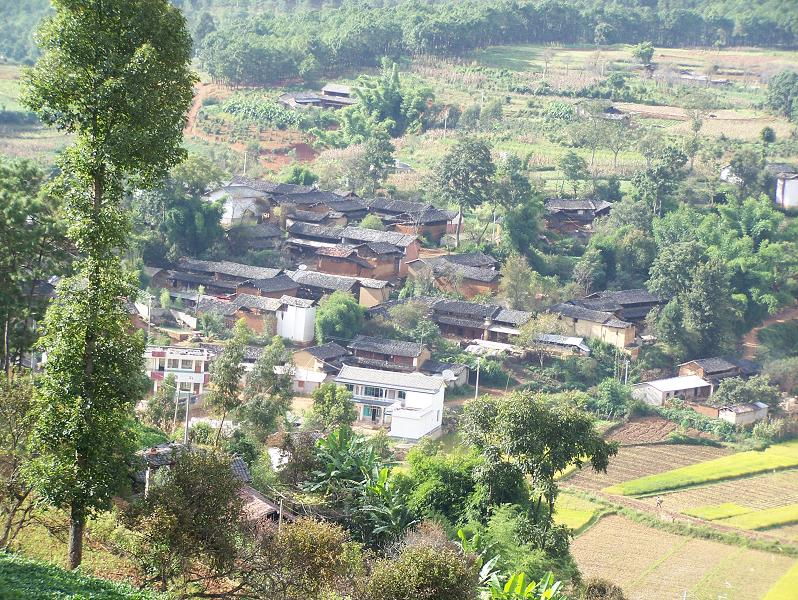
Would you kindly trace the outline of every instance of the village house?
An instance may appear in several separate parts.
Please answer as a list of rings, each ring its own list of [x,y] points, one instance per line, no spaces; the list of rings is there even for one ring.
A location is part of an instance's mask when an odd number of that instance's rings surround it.
[[[145,350],[145,371],[152,382],[152,393],[157,392],[163,380],[169,375],[174,375],[178,393],[189,395],[199,395],[204,393],[205,387],[210,382],[210,367],[214,354],[207,349],[173,346],[147,346]]]
[[[244,294],[275,298],[280,298],[283,296],[297,296],[299,289],[299,284],[286,274],[280,274],[274,277],[263,279],[254,279],[245,281],[237,284],[235,290],[235,294]]]
[[[333,380],[343,366],[342,359],[351,354],[347,349],[334,342],[330,342],[325,344],[297,350],[293,355],[294,371],[294,391],[300,394],[307,395],[324,383]]]
[[[248,226],[235,227],[228,231],[228,237],[232,245],[237,248],[241,254],[249,250],[274,250],[279,248],[282,242],[283,232],[276,224],[269,222],[263,222],[254,225]]]
[[[425,360],[419,371],[424,374],[442,378],[447,388],[458,387],[462,387],[468,383],[470,371],[467,365],[458,363],[449,363],[432,360]]]
[[[316,267],[319,271],[332,274],[356,277],[366,277],[375,279],[394,280],[399,275],[402,252],[398,247],[382,242],[369,242],[352,246],[341,244],[334,246],[317,248],[315,252],[317,258]]]
[[[202,197],[205,201],[213,203],[220,202],[223,208],[223,212],[220,222],[221,226],[226,229],[244,225],[254,225],[270,218],[271,206],[268,195],[264,192],[245,185],[234,186],[226,185],[210,192]]]
[[[437,289],[447,292],[454,292],[462,294],[466,298],[471,298],[480,294],[495,294],[498,290],[500,278],[500,273],[492,266],[476,266],[468,263],[466,258],[460,258],[461,255],[445,255],[434,257],[424,257],[408,263],[408,275],[422,279],[431,276]]]
[[[798,210],[798,173],[793,167],[788,170],[779,172],[775,174],[775,203],[781,208],[785,210]]]
[[[607,291],[596,292],[581,298],[571,300],[567,303],[597,311],[611,312],[621,320],[638,324],[644,322],[648,313],[653,309],[666,303],[662,298],[643,289],[627,289],[629,290]]]
[[[419,371],[426,361],[430,359],[432,353],[421,343],[393,340],[363,335],[357,335],[347,346],[352,356],[344,360],[359,366],[389,370],[414,371]]]
[[[327,209],[318,211],[316,210],[305,210],[293,207],[290,207],[288,211],[285,215],[285,223],[286,229],[295,223],[305,223],[315,225],[321,225],[333,227],[343,227],[347,225],[348,221],[346,215],[341,212]]]
[[[292,93],[284,93],[278,97],[278,102],[291,109],[306,109],[310,107],[316,107],[330,109],[338,109],[353,105],[357,102],[357,98],[353,96],[351,90],[348,86],[337,84],[327,84],[322,88],[321,93],[310,92]]]
[[[717,384],[723,379],[731,377],[748,377],[759,372],[759,366],[751,361],[740,359],[716,357],[691,360],[679,365],[678,376],[694,375]]]
[[[574,355],[589,356],[591,351],[582,337],[566,336],[551,334],[541,334],[534,338],[533,343],[536,347],[550,354],[558,356],[569,356]]]
[[[456,219],[458,212],[439,209],[430,204],[389,198],[376,198],[367,204],[369,213],[378,216],[387,227],[397,232],[424,237],[435,243],[440,243],[441,238],[447,233],[449,223]]]
[[[369,308],[386,302],[389,298],[393,286],[390,282],[383,280],[359,277],[359,278],[323,273],[309,270],[300,269],[295,271],[286,271],[286,274],[299,284],[300,288],[298,296],[316,300],[335,291],[344,291],[350,293],[363,306]]]
[[[583,200],[565,199],[558,198],[545,200],[545,216],[546,228],[563,234],[580,235],[587,235],[592,232],[592,225],[596,218],[608,215],[612,205],[606,201],[587,199]]]
[[[198,317],[207,312],[221,316],[230,328],[240,319],[244,320],[249,329],[259,334],[277,335],[297,343],[308,343],[314,340],[315,314],[315,301],[296,297],[284,296],[277,298],[240,294],[231,300],[224,300],[210,296],[202,296],[197,303],[195,312]],[[193,327],[197,325],[195,320]]]
[[[718,418],[726,421],[736,426],[746,426],[767,419],[769,408],[767,404],[760,402],[746,403],[733,406],[725,406],[718,409]]]
[[[419,252],[421,246],[417,236],[388,231],[381,231],[357,227],[348,226],[343,231],[341,237],[341,241],[346,244],[379,243],[391,245],[399,249],[402,253],[400,261],[400,275],[404,277],[407,273],[407,263],[418,258]]]
[[[217,279],[229,280],[242,282],[253,279],[266,279],[275,277],[281,273],[281,269],[269,267],[260,267],[227,261],[208,261],[183,257],[178,262],[178,268],[183,271],[211,276]]]
[[[713,386],[709,383],[696,375],[689,375],[656,380],[632,385],[632,396],[654,406],[663,406],[673,399],[678,398],[690,403],[695,403],[710,396],[713,391]]]
[[[425,375],[418,373],[402,373],[344,365],[335,380],[339,384],[346,386],[351,393],[358,412],[358,423],[381,427],[388,427],[388,434],[392,437],[414,441],[439,431],[442,420],[446,385],[442,378]]]
[[[549,308],[549,312],[558,315],[559,320],[564,324],[567,336],[585,337],[599,340],[624,350],[635,343],[636,329],[634,324],[620,319],[612,312],[593,310],[569,303],[560,303]]]

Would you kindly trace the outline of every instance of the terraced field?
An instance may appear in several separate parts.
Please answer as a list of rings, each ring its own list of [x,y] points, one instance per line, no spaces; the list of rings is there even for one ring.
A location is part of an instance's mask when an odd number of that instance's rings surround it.
[[[798,469],[740,479],[683,490],[661,493],[664,509],[674,511],[682,512],[686,509],[732,502],[750,509],[761,510],[798,503]],[[655,506],[655,496],[641,499],[650,505]]]
[[[768,591],[795,563],[795,559],[770,553],[722,544],[717,542],[683,537],[647,527],[620,516],[613,515],[604,518],[572,542],[572,551],[583,575],[609,578],[622,586],[630,600],[729,600],[762,598]]]
[[[730,454],[727,449],[705,446],[683,445],[661,445],[621,447],[618,455],[610,460],[610,464],[606,474],[597,473],[586,467],[566,479],[566,484],[587,490],[597,491],[616,484],[648,475],[664,472],[680,467],[718,458]]]

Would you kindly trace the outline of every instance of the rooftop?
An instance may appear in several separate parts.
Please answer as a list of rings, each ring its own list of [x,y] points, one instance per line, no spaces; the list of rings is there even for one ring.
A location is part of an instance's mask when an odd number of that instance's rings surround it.
[[[274,292],[295,289],[299,286],[293,279],[284,274],[281,274],[271,278],[250,280],[240,285],[247,285],[264,292]]]
[[[319,360],[325,361],[341,357],[349,354],[347,349],[334,342],[330,342],[325,344],[307,348],[303,351],[307,352]]]
[[[413,390],[428,393],[438,392],[444,384],[442,378],[429,376],[418,373],[404,373],[363,368],[349,365],[344,365],[335,380],[340,383],[369,384],[395,389]]]
[[[691,375],[689,376],[682,376],[663,379],[640,383],[635,385],[635,387],[642,386],[650,386],[662,392],[676,392],[684,390],[699,388],[711,387],[711,384],[697,376]]]
[[[342,236],[343,228],[307,223],[300,221],[292,223],[286,230],[293,236],[302,236],[320,238],[332,241],[340,241]]]
[[[338,275],[334,275],[308,270],[298,270],[294,271],[286,271],[286,273],[299,284],[314,287],[319,287],[332,290],[339,289],[349,291],[358,284],[369,289],[382,289],[392,284],[387,281],[370,278],[360,277],[353,277]]]
[[[610,208],[612,205],[606,201],[587,199],[577,200],[556,198],[558,199],[550,199],[545,201],[545,209],[549,212],[571,211],[582,210],[587,210],[597,212]]]
[[[247,186],[256,190],[275,195],[279,195],[308,192],[314,189],[312,186],[308,186],[254,179],[248,178],[244,176],[237,175],[233,176],[228,186]]]
[[[184,257],[178,261],[179,266],[183,269],[190,271],[197,271],[207,273],[213,273],[248,279],[264,279],[277,276],[281,271],[281,269],[268,267],[259,267],[227,261],[207,261]]]
[[[366,242],[386,242],[395,246],[404,248],[410,245],[417,240],[417,236],[404,234],[396,232],[375,230],[357,227],[349,226],[342,231],[342,237],[346,240],[350,240]]]
[[[491,283],[499,279],[500,274],[492,267],[479,267],[450,262],[445,256],[437,257],[420,258],[409,262],[408,265],[418,266],[423,265],[430,269],[435,277],[440,277],[453,276],[478,282]]]
[[[495,267],[497,264],[497,260],[490,256],[481,252],[470,252],[472,253],[452,254],[444,255],[440,257],[451,263],[474,267]]]
[[[402,357],[416,357],[420,356],[424,348],[422,344],[413,342],[401,341],[362,335],[358,335],[348,344],[348,348],[355,351],[359,350],[363,351]]]

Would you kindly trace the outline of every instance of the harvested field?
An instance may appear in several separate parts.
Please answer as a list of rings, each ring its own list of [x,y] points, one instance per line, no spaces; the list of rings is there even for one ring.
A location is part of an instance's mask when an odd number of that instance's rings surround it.
[[[765,552],[727,545],[712,541],[687,538],[650,528],[619,516],[612,515],[605,518],[573,541],[572,552],[583,574],[610,579],[622,586],[629,600],[709,600],[741,598],[761,598],[794,564],[794,559]]]
[[[588,468],[584,468],[571,476],[564,482],[568,485],[588,490],[595,491],[626,481],[647,475],[665,472],[674,468],[714,459],[729,454],[728,449],[705,446],[660,444],[619,448],[618,455],[610,460],[610,464],[606,474],[595,472]]]
[[[725,502],[731,502],[751,510],[763,510],[798,503],[798,470],[789,470],[703,486],[680,491],[662,492],[663,506],[665,510],[684,512],[692,508],[721,504]],[[649,497],[642,500],[655,507],[655,497]]]
[[[633,419],[612,431],[607,439],[613,441],[617,441],[622,445],[651,444],[666,441],[669,434],[677,430],[679,425],[658,416],[646,416]],[[690,429],[686,432],[689,437],[709,437],[702,432]]]
[[[697,464],[692,464],[660,473],[648,475],[634,480],[629,480],[604,490],[606,493],[634,496],[666,491],[701,484],[715,482],[773,471],[798,467],[798,440],[774,445],[763,451],[748,451],[718,458]]]

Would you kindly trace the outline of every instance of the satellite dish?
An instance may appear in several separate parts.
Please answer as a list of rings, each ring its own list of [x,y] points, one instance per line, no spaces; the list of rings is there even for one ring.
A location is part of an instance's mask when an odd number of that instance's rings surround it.
[[[454,373],[451,369],[446,369],[442,371],[442,376],[444,380],[451,381],[456,379],[456,377]]]
[[[307,265],[303,264],[301,264],[296,268],[300,271],[304,271],[308,269]]]

